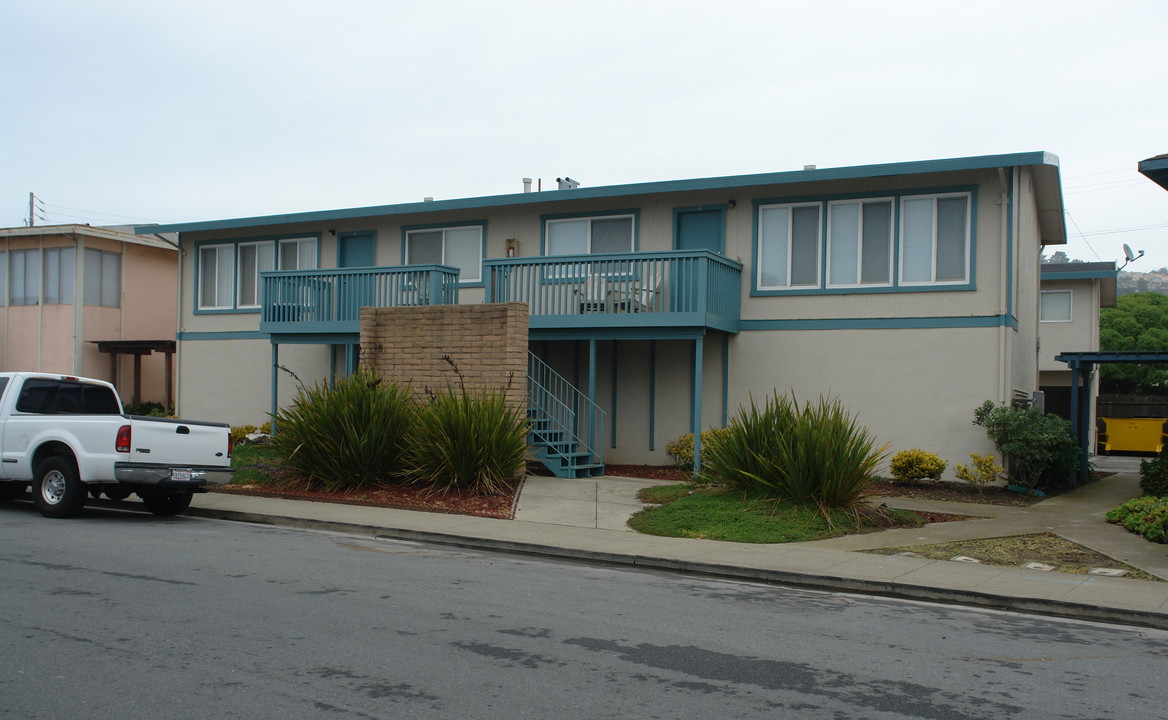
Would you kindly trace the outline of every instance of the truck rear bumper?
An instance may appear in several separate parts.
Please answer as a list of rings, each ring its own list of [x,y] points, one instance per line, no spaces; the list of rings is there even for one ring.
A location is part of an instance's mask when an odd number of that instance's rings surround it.
[[[140,463],[124,463],[115,463],[114,471],[115,479],[120,483],[191,488],[224,485],[231,481],[235,470],[226,467],[202,466],[183,467]]]

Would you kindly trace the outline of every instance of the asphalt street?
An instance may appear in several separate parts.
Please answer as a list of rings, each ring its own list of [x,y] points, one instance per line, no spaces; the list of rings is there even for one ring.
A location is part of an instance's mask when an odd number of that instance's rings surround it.
[[[24,718],[316,718],[713,717],[888,718],[1144,718],[1161,716],[1168,696],[1161,681],[1168,670],[1167,632],[568,562],[400,541],[248,525],[191,517],[163,518],[91,507],[76,521],[47,521],[25,505],[0,508],[0,715]]]

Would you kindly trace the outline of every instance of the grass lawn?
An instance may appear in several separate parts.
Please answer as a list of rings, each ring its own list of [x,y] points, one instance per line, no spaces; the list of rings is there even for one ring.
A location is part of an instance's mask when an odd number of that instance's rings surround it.
[[[889,527],[915,527],[924,524],[923,518],[905,511],[867,508],[860,512],[842,509],[822,511],[817,507],[798,506],[788,502],[745,497],[740,492],[685,483],[679,485],[657,486],[644,489],[639,496],[643,502],[662,504],[642,511],[630,518],[629,525],[639,532],[662,536],[709,539],[748,543],[779,543],[809,541]]]
[[[231,484],[237,485],[264,484],[271,484],[277,482],[273,477],[273,472],[276,468],[275,462],[278,458],[278,454],[272,446],[258,444],[243,443],[235,445],[232,449],[231,467],[236,470]]]

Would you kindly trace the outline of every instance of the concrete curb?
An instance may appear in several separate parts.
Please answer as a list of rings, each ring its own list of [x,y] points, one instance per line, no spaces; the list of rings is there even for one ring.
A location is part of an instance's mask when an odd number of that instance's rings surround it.
[[[711,577],[765,582],[825,591],[838,591],[1030,613],[1097,622],[1131,625],[1168,630],[1168,614],[1147,610],[1107,607],[1053,599],[1018,597],[978,591],[939,588],[914,584],[759,568],[747,568],[718,563],[667,559],[627,553],[606,552],[564,547],[548,544],[486,538],[431,531],[411,530],[362,524],[209,508],[191,507],[187,513],[193,516],[291,528],[308,529],[402,540],[418,541],[461,547],[675,572],[693,573]]]

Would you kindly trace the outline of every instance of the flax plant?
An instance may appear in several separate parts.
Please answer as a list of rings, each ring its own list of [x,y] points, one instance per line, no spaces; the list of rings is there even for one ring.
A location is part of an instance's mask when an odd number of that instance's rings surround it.
[[[343,490],[399,479],[404,468],[403,453],[415,413],[415,401],[408,387],[383,381],[374,370],[362,368],[334,384],[318,383],[309,389],[301,385],[292,404],[273,415],[277,431],[272,441],[287,468],[303,479],[309,488]]]
[[[457,489],[468,489],[480,494],[496,493],[520,476],[525,467],[528,454],[526,418],[522,412],[508,405],[504,391],[471,390],[462,381],[457,389],[448,385],[445,391],[431,394],[419,411],[407,454],[408,476],[412,481],[427,485],[439,493]]]

